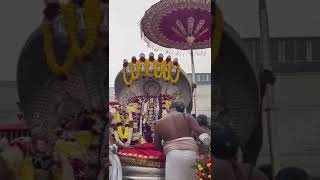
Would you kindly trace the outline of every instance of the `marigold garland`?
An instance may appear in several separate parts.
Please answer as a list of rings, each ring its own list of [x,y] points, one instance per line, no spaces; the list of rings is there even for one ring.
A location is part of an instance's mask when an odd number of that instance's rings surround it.
[[[18,173],[18,177],[22,180],[34,180],[34,171],[33,167],[32,158],[28,157],[26,158],[22,160],[21,160],[19,169]]]
[[[212,23],[212,26],[216,25],[215,26],[213,34],[212,46],[211,51],[212,63],[215,64],[217,57],[219,53],[220,48],[223,34],[223,25],[224,21],[223,20],[223,16],[221,10],[217,7],[219,6],[215,5],[214,12],[215,13],[214,18],[214,23]]]
[[[117,133],[121,141],[123,141],[123,140],[128,138],[129,130],[128,126],[126,125],[129,125],[129,120],[130,119],[126,118],[125,123],[125,132],[123,133],[122,125],[118,125],[121,124],[121,120],[119,112],[116,112],[115,114],[115,118],[117,125]]]
[[[161,64],[160,65],[160,70],[158,75],[158,71],[159,61],[157,60],[155,60],[153,66],[154,64],[153,70],[154,68],[153,74],[154,72],[154,76],[157,80],[158,79],[162,77],[162,73]]]
[[[63,65],[59,65],[57,62],[54,50],[53,44],[54,40],[53,39],[53,35],[51,27],[51,24],[48,19],[45,18],[42,25],[43,36],[44,50],[46,58],[46,62],[50,70],[56,75],[66,75],[71,71],[73,67],[76,62],[76,59],[71,51],[68,51],[66,58]]]
[[[98,30],[101,19],[101,12],[100,5],[98,0],[86,0],[84,3],[85,20],[87,28],[87,39],[82,48],[80,48],[80,42],[77,27],[75,11],[75,6],[71,3],[63,5],[61,9],[64,17],[66,21],[67,29],[70,43],[69,47],[70,47],[63,65],[58,65],[55,55],[53,45],[53,34],[51,28],[52,27],[50,22],[46,17],[44,20],[42,26],[43,33],[44,39],[44,49],[46,57],[46,62],[49,68],[53,74],[58,75],[67,75],[72,69],[75,64],[77,59],[81,59],[90,54],[99,42],[98,41]]]
[[[180,70],[180,66],[178,63],[177,68],[176,77],[173,79],[172,75],[170,79],[171,83],[175,84],[179,81],[180,77],[180,73],[181,69]]]
[[[77,58],[82,58],[87,55],[90,54],[95,47],[97,43],[98,35],[98,31],[99,25],[101,21],[101,14],[98,0],[86,0],[84,3],[84,9],[86,28],[87,26],[87,33],[86,31],[87,37],[86,42],[85,42],[83,47],[81,49],[80,42],[79,35],[78,35],[76,19],[75,5],[70,3],[62,6],[62,13],[66,20],[67,24],[67,29],[69,36],[71,46],[71,50]]]
[[[166,63],[166,67],[167,71],[164,70],[163,75],[163,80],[168,81],[171,79],[171,74],[173,66],[173,61],[169,61],[171,62]]]
[[[137,60],[135,64],[136,64],[136,72],[133,71],[131,75],[132,75],[133,79],[134,80],[138,80],[136,79],[140,78],[141,74],[141,64],[140,60]],[[128,65],[132,66],[132,70],[134,70],[133,66],[135,65],[132,63],[131,63]]]
[[[171,82],[172,84],[176,84],[179,80],[180,78],[181,68],[179,64],[175,65],[175,64],[175,62],[171,60],[167,62],[165,60],[160,63],[159,60],[153,60],[153,65],[149,58],[144,61],[145,62],[141,62],[141,60],[136,60],[135,64],[132,62],[128,63],[130,73],[127,72],[127,66],[122,69],[123,76],[123,80],[126,86],[131,86],[134,81],[142,77],[146,77],[158,79],[163,79],[163,80]],[[176,66],[177,67],[175,75],[175,77],[172,77],[173,70],[174,66]],[[149,72],[150,66],[153,66],[153,71],[154,72]],[[144,66],[145,71],[143,73],[142,70],[142,66]],[[137,68],[134,68],[134,64],[135,66]],[[129,78],[128,76],[130,76],[130,80]],[[160,72],[157,71],[160,70]]]
[[[130,86],[131,86],[131,85],[134,80],[133,74],[134,74],[133,70],[134,70],[132,65],[130,62],[129,66],[130,72],[130,80],[128,81],[127,77],[127,73],[126,68],[123,68],[122,71],[123,78],[125,85]]]
[[[145,62],[145,71],[143,76],[146,77],[152,77],[152,74],[149,74],[149,72],[150,60],[147,59]]]

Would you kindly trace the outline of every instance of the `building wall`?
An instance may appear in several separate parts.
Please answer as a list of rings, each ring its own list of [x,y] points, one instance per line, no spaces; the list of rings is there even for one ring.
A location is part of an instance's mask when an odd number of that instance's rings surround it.
[[[298,73],[294,74],[278,74],[277,77],[278,81],[275,87],[275,111],[272,119],[275,123],[273,127],[275,137],[275,145],[279,152],[279,158],[281,167],[291,166],[295,166],[303,168],[309,171],[313,176],[320,177],[319,169],[320,155],[320,142],[318,141],[320,137],[320,130],[319,132],[320,123],[319,119],[320,115],[320,98],[319,94],[320,90],[320,73],[307,74],[303,73]],[[259,162],[261,164],[270,162],[269,150],[267,134],[267,122],[265,117],[264,122],[264,143]]]
[[[280,167],[295,166],[303,168],[310,172],[314,177],[320,177],[320,173],[317,171],[320,160],[320,142],[316,141],[320,138],[320,130],[319,132],[320,123],[319,119],[320,115],[320,98],[319,94],[320,90],[320,39],[316,37],[297,37],[289,38],[271,38],[271,53],[273,69],[277,77],[277,83],[275,87],[275,109],[272,118],[273,125],[272,128],[272,133],[274,137],[274,145],[277,151]],[[266,118],[264,115],[264,142],[263,149],[260,156],[259,164],[270,163],[269,145],[267,133],[268,131]],[[261,62],[259,39],[255,38],[245,39],[252,59],[256,59],[257,62]]]
[[[16,102],[18,102],[18,97],[17,93],[16,82],[14,81],[0,81],[0,123],[2,123],[17,122],[18,120],[17,113],[19,112]]]
[[[198,85],[196,91],[196,103],[197,115],[202,114],[206,115],[207,117],[211,118],[211,85]],[[193,108],[192,113],[195,113],[195,108]]]

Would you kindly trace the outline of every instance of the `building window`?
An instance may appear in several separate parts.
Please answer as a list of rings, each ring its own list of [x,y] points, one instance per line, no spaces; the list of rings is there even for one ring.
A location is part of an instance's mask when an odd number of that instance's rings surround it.
[[[312,41],[312,61],[320,61],[320,39],[315,39],[313,40]]]
[[[307,41],[303,39],[300,39],[295,41],[295,60],[298,61],[307,61],[308,51],[307,45]]]
[[[290,62],[295,61],[295,40],[286,40],[285,43],[285,62]]]
[[[279,55],[278,53],[279,60],[278,58],[279,62],[285,62],[285,41],[283,40],[279,40],[278,45],[278,51]]]
[[[272,39],[271,42],[271,55],[272,61],[275,61],[276,62],[280,60],[281,58],[279,49],[280,41],[276,39]]]
[[[206,74],[200,74],[200,80],[202,81],[206,81]]]
[[[307,61],[312,61],[312,42],[309,40],[306,41],[307,51]]]
[[[196,81],[199,81],[197,82],[201,81],[201,79],[200,74],[196,74]]]

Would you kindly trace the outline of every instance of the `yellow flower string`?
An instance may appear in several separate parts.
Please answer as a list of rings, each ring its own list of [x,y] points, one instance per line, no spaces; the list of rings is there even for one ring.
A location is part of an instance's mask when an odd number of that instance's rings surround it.
[[[22,160],[21,159],[20,168],[18,174],[19,174],[19,178],[22,180],[34,180],[34,175],[32,159],[29,157],[26,158]]]
[[[145,61],[145,70],[144,77],[152,77],[152,74],[149,74],[149,71],[150,61],[151,60],[147,59]]]
[[[215,64],[217,57],[219,53],[220,48],[223,34],[223,24],[224,24],[223,20],[223,16],[221,10],[217,7],[219,6],[215,5],[215,10],[214,8],[215,14],[214,19],[214,23],[212,23],[215,28],[214,29],[211,52],[212,62],[214,64]]]
[[[128,128],[129,123],[129,119],[130,118],[126,117],[125,122],[126,128],[125,126],[125,131],[123,134],[123,130],[122,125],[118,125],[117,128],[117,132],[119,137],[121,141],[125,139],[128,139],[129,135],[129,126]],[[116,120],[117,124],[121,123],[121,120],[119,112],[118,111],[115,115]]]
[[[175,79],[173,79],[172,75],[170,79],[171,83],[175,84],[179,81],[180,77],[180,69],[181,71],[180,66],[178,63],[177,68],[177,70]]]
[[[153,63],[154,68],[153,66],[154,72],[154,76],[157,80],[158,79],[162,77],[162,71],[160,66],[160,71],[158,75],[158,71],[159,61],[158,60],[154,60],[154,65]],[[161,64],[160,65],[161,67]]]
[[[167,69],[167,71],[165,71],[166,69],[164,68],[163,76],[163,80],[168,81],[171,79],[171,73],[173,66],[173,61],[170,61],[170,62],[166,64]]]
[[[84,3],[84,9],[85,19],[87,30],[87,38],[82,49],[80,46],[80,42],[78,33],[77,28],[76,17],[75,8],[73,4],[67,4],[62,6],[62,12],[66,20],[67,24],[67,28],[69,36],[71,46],[71,50],[77,58],[82,58],[87,55],[90,54],[95,47],[97,43],[98,35],[98,29],[101,19],[101,14],[99,6],[99,1],[97,0],[86,0]]]
[[[136,72],[134,72],[134,66],[133,68],[134,64],[132,63],[131,63],[128,65],[133,67],[131,67],[132,69],[132,73],[131,74],[133,78],[133,80],[137,80],[141,75],[141,63],[138,59],[136,62]]]
[[[126,68],[122,69],[123,76],[123,80],[126,86],[131,86],[134,81],[142,77],[152,77],[156,79],[162,79],[166,81],[170,81],[171,83],[175,84],[179,81],[181,72],[181,68],[179,64],[177,66],[175,77],[172,77],[172,73],[174,65],[174,61],[169,61],[168,63],[165,61],[161,61],[163,62],[159,63],[159,60],[154,60],[153,63],[153,73],[150,73],[149,70],[151,63],[149,59],[148,59],[144,62],[145,72],[142,73],[142,64],[141,60],[137,60],[136,63],[136,70],[134,70],[134,64],[131,62],[128,64],[130,72],[131,73],[128,73]],[[160,72],[158,72],[158,68],[160,68]],[[129,78],[128,76],[130,76],[130,80]]]
[[[53,45],[53,37],[51,27],[49,20],[45,18],[42,26],[44,39],[44,49],[46,57],[46,62],[49,68],[53,74],[58,75],[67,75],[72,69],[77,59],[81,59],[85,56],[90,54],[96,46],[98,42],[98,29],[101,19],[101,12],[98,0],[86,0],[84,4],[85,15],[85,19],[87,30],[87,39],[82,48],[80,48],[80,42],[78,34],[76,19],[75,10],[75,6],[71,3],[62,6],[62,13],[66,21],[70,44],[70,49],[67,54],[66,58],[63,65],[58,65],[55,55]]]
[[[58,75],[67,75],[72,69],[76,61],[76,59],[71,51],[68,51],[66,58],[63,65],[59,65],[57,62],[55,55],[53,44],[54,44],[53,35],[51,27],[51,25],[48,19],[44,19],[42,26],[43,36],[44,50],[46,58],[46,62],[49,68],[52,72],[53,74]]]
[[[134,79],[133,78],[133,73],[134,75],[133,69],[133,67],[130,62],[129,67],[131,76],[130,74],[130,80],[128,81],[127,77],[127,73],[126,68],[123,68],[122,72],[123,78],[125,85],[130,86],[132,83]]]

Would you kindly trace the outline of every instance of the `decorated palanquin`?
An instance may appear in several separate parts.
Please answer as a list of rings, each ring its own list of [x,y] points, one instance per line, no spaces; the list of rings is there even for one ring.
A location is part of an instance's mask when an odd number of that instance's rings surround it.
[[[145,176],[142,168],[149,168],[144,171],[158,169],[158,172],[162,172],[165,164],[165,154],[157,149],[154,144],[154,126],[155,122],[166,116],[170,105],[173,100],[181,100],[185,105],[190,105],[192,92],[190,83],[179,64],[178,59],[173,59],[169,56],[165,58],[160,53],[156,59],[154,54],[150,53],[148,58],[141,52],[139,59],[133,56],[130,63],[127,59],[123,61],[123,69],[117,76],[115,82],[115,94],[116,100],[109,102],[109,109],[113,117],[111,124],[110,130],[115,141],[119,148],[117,154],[122,162],[124,178],[133,174],[131,172],[135,167],[137,171],[135,175]],[[161,176],[153,172],[153,176]],[[136,168],[141,170],[140,173]]]

